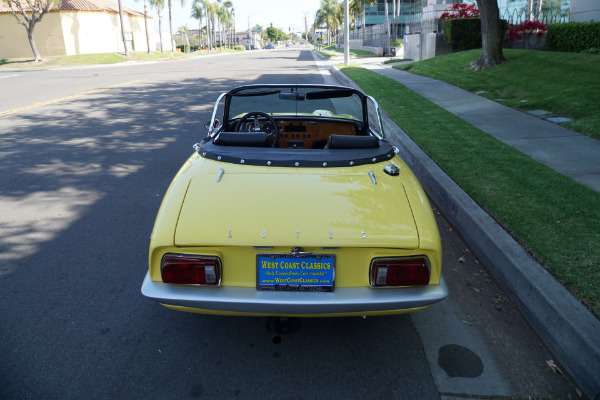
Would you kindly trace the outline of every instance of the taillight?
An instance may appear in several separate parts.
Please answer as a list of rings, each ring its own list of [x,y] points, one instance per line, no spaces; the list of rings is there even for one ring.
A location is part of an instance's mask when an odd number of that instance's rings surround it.
[[[377,258],[372,260],[371,264],[370,273],[371,286],[375,287],[404,286],[417,286],[428,285],[430,278],[430,267],[427,259],[423,257],[419,258]]]
[[[165,283],[207,285],[216,286],[220,285],[221,277],[221,264],[218,257],[204,256],[193,256],[168,254],[163,257],[161,264],[161,269],[162,281]]]

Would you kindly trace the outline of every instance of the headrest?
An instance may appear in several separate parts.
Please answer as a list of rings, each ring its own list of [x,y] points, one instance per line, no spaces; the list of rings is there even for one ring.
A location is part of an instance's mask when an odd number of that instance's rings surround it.
[[[379,139],[374,136],[363,136],[345,135],[341,135],[331,134],[325,147],[327,149],[371,149],[379,147]]]
[[[268,134],[265,132],[221,132],[215,140],[214,143],[218,145],[230,146],[253,147],[269,147],[268,138]]]

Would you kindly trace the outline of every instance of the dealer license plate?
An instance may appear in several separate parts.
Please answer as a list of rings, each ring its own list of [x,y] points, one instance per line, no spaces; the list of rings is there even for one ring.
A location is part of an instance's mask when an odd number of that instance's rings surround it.
[[[335,278],[335,255],[296,254],[257,254],[257,289],[262,290],[285,291],[333,291]]]

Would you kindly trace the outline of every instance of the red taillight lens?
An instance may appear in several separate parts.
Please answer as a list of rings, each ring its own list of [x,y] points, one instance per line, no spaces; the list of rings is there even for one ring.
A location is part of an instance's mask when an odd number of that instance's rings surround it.
[[[383,259],[374,259],[371,264],[371,286],[375,287],[398,286],[417,286],[428,285],[430,278],[430,268],[427,258],[399,258]]]
[[[164,283],[185,284],[208,285],[216,286],[220,285],[221,267],[220,261],[218,257],[201,256],[165,255],[162,260],[161,269],[162,280]]]

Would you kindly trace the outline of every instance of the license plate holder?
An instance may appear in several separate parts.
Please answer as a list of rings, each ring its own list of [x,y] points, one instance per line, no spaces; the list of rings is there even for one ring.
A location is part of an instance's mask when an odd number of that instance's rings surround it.
[[[335,274],[335,255],[331,254],[257,254],[256,258],[257,268],[257,289],[269,291],[314,292],[330,292],[334,290]]]

